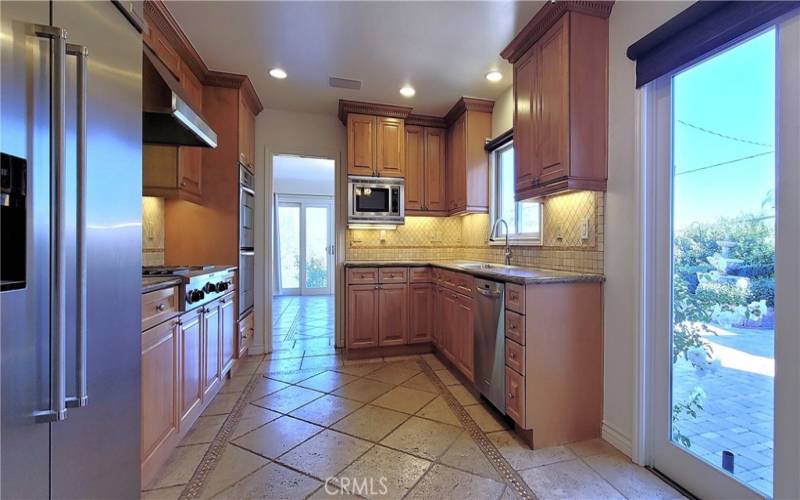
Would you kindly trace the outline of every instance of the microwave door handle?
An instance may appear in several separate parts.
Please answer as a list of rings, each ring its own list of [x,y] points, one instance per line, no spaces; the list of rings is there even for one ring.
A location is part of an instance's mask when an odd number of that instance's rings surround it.
[[[67,417],[66,401],[66,345],[66,245],[65,240],[66,220],[66,161],[65,144],[66,112],[66,31],[52,26],[38,25],[34,27],[36,35],[51,40],[52,55],[51,59],[52,83],[50,145],[51,151],[50,164],[51,170],[50,211],[52,223],[50,230],[51,247],[50,300],[50,399],[48,408],[33,413],[36,422],[55,422],[63,420]]]
[[[82,407],[88,405],[87,372],[87,252],[86,243],[87,219],[86,201],[87,193],[87,152],[86,131],[87,73],[87,65],[88,49],[83,46],[72,44],[67,44],[66,51],[67,55],[76,56],[77,82],[77,124],[76,128],[77,188],[76,261],[77,292],[76,337],[76,396],[67,398],[66,403],[68,408]]]

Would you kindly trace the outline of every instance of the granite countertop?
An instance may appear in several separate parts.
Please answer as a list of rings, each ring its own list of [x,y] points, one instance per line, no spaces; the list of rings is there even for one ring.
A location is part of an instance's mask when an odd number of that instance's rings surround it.
[[[142,294],[179,285],[183,283],[183,279],[181,277],[169,276],[142,276]]]
[[[464,261],[345,261],[345,267],[418,267],[431,266],[469,274],[479,278],[489,279],[520,284],[544,284],[578,282],[603,282],[605,279],[603,275],[585,273],[562,271],[520,266],[507,266],[500,264]]]

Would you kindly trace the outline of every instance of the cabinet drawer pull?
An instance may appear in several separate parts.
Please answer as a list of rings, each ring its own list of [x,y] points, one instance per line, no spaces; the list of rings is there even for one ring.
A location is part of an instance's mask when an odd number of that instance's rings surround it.
[[[161,303],[155,308],[159,311],[163,312],[166,308],[166,304],[162,303]]]
[[[513,352],[510,352],[509,356],[511,357],[509,358],[515,359],[516,357],[516,356],[515,352],[511,351]]]
[[[508,395],[509,399],[514,399],[514,394],[511,392],[510,391]]]

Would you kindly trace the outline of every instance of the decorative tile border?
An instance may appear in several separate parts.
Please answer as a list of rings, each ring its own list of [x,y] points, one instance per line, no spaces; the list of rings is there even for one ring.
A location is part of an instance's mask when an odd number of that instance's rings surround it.
[[[520,498],[526,500],[539,499],[519,474],[502,455],[461,404],[439,378],[434,371],[424,360],[420,359],[418,362],[423,372],[437,388],[451,409],[487,459],[497,471],[510,489]]]

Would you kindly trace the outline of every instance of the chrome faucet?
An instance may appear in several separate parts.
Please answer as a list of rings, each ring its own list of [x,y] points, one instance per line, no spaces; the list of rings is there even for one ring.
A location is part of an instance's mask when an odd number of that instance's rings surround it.
[[[505,251],[504,253],[505,265],[510,265],[512,253],[510,249],[508,236],[509,230],[507,222],[502,218],[498,218],[495,222],[492,228],[491,233],[492,236],[494,236],[498,233],[496,233],[498,225],[502,222],[505,227]]]

